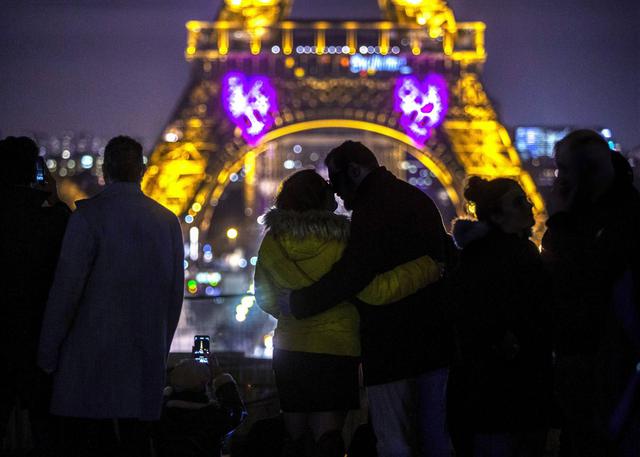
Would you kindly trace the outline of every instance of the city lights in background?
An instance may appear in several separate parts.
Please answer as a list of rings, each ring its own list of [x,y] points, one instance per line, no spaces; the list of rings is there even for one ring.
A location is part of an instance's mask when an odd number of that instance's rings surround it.
[[[248,266],[248,262],[244,257],[242,249],[237,249],[232,252],[224,256],[224,262],[233,270],[243,269]]]
[[[173,143],[173,142],[177,142],[179,140],[179,136],[176,132],[172,131],[168,132],[167,132],[164,137],[165,141]]]
[[[222,100],[224,108],[232,122],[240,129],[245,140],[251,145],[256,144],[259,140],[271,127],[274,121],[274,114],[277,110],[277,98],[276,93],[268,78],[261,76],[248,77],[239,72],[231,72],[224,76],[222,83]]]
[[[207,244],[206,243],[203,247],[203,260],[208,263],[212,261],[213,261],[213,251],[211,245]]]
[[[419,144],[424,144],[431,135],[433,129],[442,123],[445,118],[448,106],[448,93],[446,80],[441,75],[433,73],[427,76],[423,83],[414,76],[405,76],[397,79],[394,94],[394,109],[401,113],[400,122],[406,133]]]
[[[199,271],[195,276],[187,280],[187,290],[190,295],[198,295],[198,293],[204,291],[206,296],[215,297],[220,296],[222,292],[220,285],[223,277],[221,273],[216,271],[211,272]]]
[[[550,127],[526,126],[522,126],[515,129],[515,146],[523,160],[534,160],[544,158],[553,158],[555,144],[562,139],[573,130],[578,127],[564,126]],[[607,128],[596,128],[591,129],[598,131],[607,142],[611,150],[619,150],[619,145],[615,142],[611,129]]]
[[[246,319],[250,309],[254,306],[255,302],[255,297],[252,295],[245,295],[241,300],[240,304],[236,305],[236,315],[235,317],[238,322],[244,322]]]
[[[191,227],[189,231],[189,256],[192,261],[198,260],[199,254],[199,229],[196,227]]]
[[[58,135],[50,135],[38,133],[25,133],[35,140],[39,147],[39,153],[45,160],[46,166],[58,183],[58,191],[62,200],[74,210],[76,201],[90,197],[101,191],[106,184],[102,168],[104,160],[104,149],[107,143],[107,138],[87,134],[68,131]],[[142,157],[146,164],[147,157]]]
[[[265,347],[263,356],[267,358],[272,358],[273,356],[274,344],[273,343],[274,336],[274,332],[272,331],[264,336],[263,339],[264,347]]]
[[[227,230],[226,235],[228,239],[233,240],[237,239],[238,235],[238,231],[237,229],[232,227]]]
[[[198,285],[196,280],[190,279],[192,280],[187,281],[187,288],[189,293],[192,294],[196,294],[198,290]]]

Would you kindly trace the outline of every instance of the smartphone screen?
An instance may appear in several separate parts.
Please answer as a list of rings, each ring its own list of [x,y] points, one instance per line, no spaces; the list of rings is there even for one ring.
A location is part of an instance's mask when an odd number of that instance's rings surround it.
[[[43,158],[42,157],[38,157],[36,158],[35,169],[35,183],[38,184],[44,184],[45,180],[45,172],[44,167],[46,166]]]
[[[192,349],[192,353],[197,362],[204,363],[208,363],[208,357],[210,353],[210,337],[207,335],[196,335],[194,338],[194,344]]]

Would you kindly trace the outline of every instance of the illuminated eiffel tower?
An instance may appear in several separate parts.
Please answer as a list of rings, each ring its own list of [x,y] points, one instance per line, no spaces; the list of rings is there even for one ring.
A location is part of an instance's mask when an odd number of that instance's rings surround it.
[[[195,227],[203,234],[208,231],[225,188],[240,176],[244,183],[246,201],[255,198],[261,154],[290,136],[331,132],[362,132],[382,138],[421,165],[440,184],[453,211],[461,216],[468,210],[463,203],[462,192],[465,178],[470,175],[512,177],[520,181],[539,215],[544,213],[544,204],[530,175],[524,171],[506,129],[502,126],[479,79],[486,56],[484,42],[485,25],[481,22],[457,22],[446,0],[378,0],[383,19],[379,21],[288,21],[292,0],[226,0],[214,22],[187,22],[188,37],[185,56],[193,65],[191,81],[154,151],[142,185],[145,192],[180,216],[186,235]],[[300,167],[295,161],[287,161],[284,168]]]

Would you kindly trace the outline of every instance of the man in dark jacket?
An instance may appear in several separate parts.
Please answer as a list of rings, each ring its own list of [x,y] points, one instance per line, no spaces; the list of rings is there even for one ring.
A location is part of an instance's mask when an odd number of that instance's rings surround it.
[[[446,322],[439,295],[441,286],[438,282],[394,304],[374,307],[359,303],[363,368],[373,426],[378,440],[379,457],[415,455],[421,446],[425,456],[450,456],[450,446],[445,427],[445,390],[450,352],[450,329]],[[372,152],[360,143],[348,141],[329,153],[325,161],[334,191],[343,199],[346,209],[353,210],[350,238],[342,257],[325,276],[312,286],[292,292],[290,298],[291,313],[299,319],[325,311],[346,299],[351,299],[379,274],[420,256],[428,255],[438,262],[445,262],[447,237],[440,214],[432,200],[416,188],[398,179],[378,163]]]
[[[543,257],[553,276],[554,288],[553,324],[556,359],[556,389],[560,406],[564,415],[563,434],[563,455],[584,457],[627,455],[628,446],[638,446],[628,441],[640,436],[639,409],[640,392],[634,391],[628,405],[624,405],[624,391],[631,386],[640,354],[640,347],[632,336],[638,327],[638,277],[640,218],[640,197],[632,185],[629,165],[621,155],[610,150],[605,140],[594,131],[580,130],[571,133],[556,145],[556,160],[558,167],[558,177],[555,184],[556,204],[555,212],[547,222],[548,229],[543,239]],[[614,289],[621,292],[628,300],[614,298]],[[625,286],[624,277],[635,278]],[[625,410],[624,414],[615,414],[621,407]]]
[[[91,456],[110,455],[110,448],[120,448],[124,454],[139,457],[149,454],[151,422],[160,418],[165,380],[166,360],[181,311],[184,289],[184,255],[181,230],[177,216],[142,193],[139,184],[144,171],[142,146],[131,138],[120,136],[110,140],[105,149],[103,170],[109,185],[95,197],[77,202],[77,209],[71,217],[64,238],[54,281],[47,302],[38,351],[38,365],[54,375],[51,412],[61,418],[66,453]]]
[[[5,386],[0,401],[0,436],[4,436],[11,412],[16,405],[28,410],[36,448],[47,447],[50,433],[48,410],[50,393],[50,380],[36,365],[37,348],[46,300],[52,281],[70,209],[59,200],[54,178],[44,169],[45,183],[35,183],[36,161],[39,153],[37,145],[31,139],[24,137],[8,137],[0,142],[0,204],[3,210],[0,219],[0,257],[4,265],[4,273],[0,275],[1,321],[4,329],[0,333],[0,376]]]

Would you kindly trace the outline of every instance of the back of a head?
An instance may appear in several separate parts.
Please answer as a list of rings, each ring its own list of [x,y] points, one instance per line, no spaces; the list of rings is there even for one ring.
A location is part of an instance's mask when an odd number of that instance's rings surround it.
[[[10,136],[0,141],[0,159],[2,162],[2,167],[0,167],[0,182],[8,186],[26,186],[33,182],[35,170],[35,163],[39,153],[38,147],[34,141],[27,137],[16,137]]]
[[[615,174],[617,184],[623,187],[629,187],[633,186],[634,176],[633,169],[627,159],[620,152],[616,151],[611,151],[611,159],[613,166]]]
[[[137,183],[141,180],[144,169],[143,157],[141,144],[129,137],[125,136],[118,136],[111,139],[106,146],[104,156],[104,163],[103,167],[107,178],[112,181]]]
[[[169,372],[168,379],[170,386],[180,391],[189,391],[196,392],[203,391],[208,382],[212,379],[208,365],[197,362],[194,358],[187,358],[179,361],[179,363]]]
[[[612,160],[612,152],[606,140],[597,132],[592,130],[583,129],[571,132],[567,136],[557,143],[555,147],[556,163],[558,167],[558,179],[565,191],[576,194],[572,203],[572,207],[582,207],[594,201],[606,192],[614,182],[616,178],[616,174]]]
[[[567,154],[575,159],[575,163],[582,168],[587,169],[610,161],[611,150],[606,140],[597,131],[586,129],[579,129],[571,132],[567,135],[555,145],[555,154]]]
[[[490,222],[490,217],[500,211],[502,207],[502,197],[515,188],[520,187],[516,181],[508,178],[498,178],[491,180],[487,180],[477,176],[473,176],[468,179],[464,194],[465,198],[470,202],[474,204],[476,216],[479,221]]]
[[[356,142],[348,140],[330,151],[325,160],[326,165],[332,164],[336,169],[345,170],[350,162],[370,170],[377,168],[379,164],[375,156],[372,151],[360,142]]]
[[[276,198],[275,205],[277,209],[301,212],[312,210],[321,210],[326,209],[327,196],[330,191],[328,183],[318,174],[313,170],[302,170],[292,175],[284,181]]]

